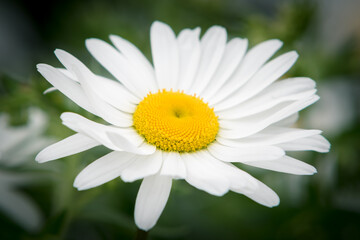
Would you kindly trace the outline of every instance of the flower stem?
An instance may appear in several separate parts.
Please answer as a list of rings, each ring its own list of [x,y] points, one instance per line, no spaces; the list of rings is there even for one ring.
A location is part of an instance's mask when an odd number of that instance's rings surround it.
[[[137,231],[136,235],[135,240],[146,240],[148,235],[148,232],[146,231],[140,230],[142,229],[137,229]]]

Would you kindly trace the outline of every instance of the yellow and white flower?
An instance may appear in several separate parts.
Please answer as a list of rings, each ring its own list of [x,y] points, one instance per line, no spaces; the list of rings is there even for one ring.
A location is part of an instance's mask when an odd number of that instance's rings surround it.
[[[260,204],[270,207],[280,204],[278,196],[268,187],[230,162],[236,162],[270,170],[307,176],[316,172],[314,167],[286,155],[286,151],[312,150],[326,153],[329,149],[329,143],[321,134],[321,130],[307,130],[290,127],[297,120],[297,112],[318,100],[314,81],[305,77],[290,78],[277,81],[296,61],[298,53],[291,51],[269,60],[282,45],[280,40],[269,40],[259,44],[247,51],[248,43],[247,39],[235,38],[227,42],[227,33],[223,27],[213,26],[200,38],[200,28],[182,30],[177,37],[168,25],[155,21],[151,27],[151,43],[153,66],[133,44],[118,36],[110,35],[112,45],[97,39],[87,39],[86,46],[95,59],[113,75],[116,81],[94,74],[76,58],[63,50],[56,50],[55,54],[66,69],[60,69],[44,64],[38,64],[38,71],[57,89],[81,107],[106,121],[109,125],[93,122],[75,113],[63,113],[61,117],[63,124],[77,133],[44,149],[35,159],[39,162],[45,162],[78,153],[102,144],[113,151],[88,165],[75,179],[74,186],[80,190],[92,188],[119,177],[127,183],[143,178],[136,200],[135,211],[135,222],[140,229],[148,230],[154,226],[165,206],[169,195],[173,179],[183,179],[196,188],[217,196],[223,195],[230,190],[247,196]]]

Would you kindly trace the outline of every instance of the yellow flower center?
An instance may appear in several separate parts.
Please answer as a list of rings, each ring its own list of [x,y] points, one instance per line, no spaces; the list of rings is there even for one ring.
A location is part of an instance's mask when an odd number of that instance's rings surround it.
[[[219,129],[218,118],[212,109],[198,97],[185,94],[182,92],[176,92],[163,90],[156,93],[150,93],[139,103],[133,115],[133,120],[134,126],[138,133],[149,143],[164,151],[189,152],[197,151],[206,147],[214,141]]]

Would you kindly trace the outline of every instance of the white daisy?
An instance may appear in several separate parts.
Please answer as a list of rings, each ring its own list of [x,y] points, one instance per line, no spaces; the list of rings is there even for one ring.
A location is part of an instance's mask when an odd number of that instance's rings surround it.
[[[42,223],[42,217],[38,208],[28,196],[17,189],[20,186],[28,185],[36,180],[38,174],[25,173],[21,173],[14,171],[13,167],[20,167],[25,165],[33,156],[37,152],[53,141],[42,136],[46,126],[46,115],[38,109],[29,109],[29,119],[28,124],[24,126],[14,127],[9,126],[9,120],[7,115],[3,113],[0,116],[0,211],[5,213],[15,222],[24,228],[29,231],[34,231],[38,230]]]
[[[286,155],[286,151],[312,150],[326,153],[329,149],[329,144],[319,130],[307,130],[289,127],[296,121],[297,112],[318,100],[314,81],[305,77],[291,78],[277,81],[294,63],[299,55],[292,51],[269,60],[282,44],[280,40],[271,40],[261,43],[247,51],[247,39],[235,38],[227,42],[226,29],[214,25],[200,38],[200,28],[182,30],[177,37],[168,25],[155,21],[151,27],[151,43],[153,66],[133,44],[118,36],[110,35],[113,46],[99,39],[87,39],[86,45],[91,54],[115,77],[115,81],[94,74],[76,58],[63,50],[56,50],[55,54],[66,69],[60,69],[44,64],[37,65],[40,73],[56,88],[81,107],[106,121],[109,125],[93,122],[75,113],[62,113],[62,123],[77,133],[44,149],[35,159],[39,162],[45,162],[78,153],[102,144],[113,151],[88,165],[75,179],[74,186],[80,190],[96,187],[120,176],[123,181],[128,182],[143,179],[135,204],[135,222],[140,229],[148,230],[154,226],[165,206],[169,195],[173,179],[183,179],[196,188],[220,197],[230,190],[247,196],[260,204],[270,207],[280,204],[278,196],[268,187],[231,163],[236,162],[266,169],[294,174],[309,175],[317,172],[314,167]]]

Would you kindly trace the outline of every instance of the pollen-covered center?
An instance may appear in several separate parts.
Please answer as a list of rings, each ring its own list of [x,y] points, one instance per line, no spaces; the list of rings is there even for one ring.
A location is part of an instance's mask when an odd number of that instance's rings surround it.
[[[218,119],[213,110],[198,97],[185,94],[181,92],[176,92],[163,90],[156,93],[150,93],[139,103],[133,115],[134,126],[138,133],[149,143],[164,151],[189,152],[197,151],[206,147],[214,141],[219,129]]]

